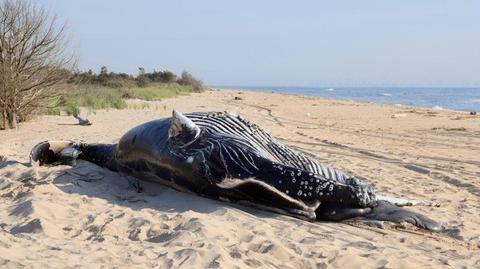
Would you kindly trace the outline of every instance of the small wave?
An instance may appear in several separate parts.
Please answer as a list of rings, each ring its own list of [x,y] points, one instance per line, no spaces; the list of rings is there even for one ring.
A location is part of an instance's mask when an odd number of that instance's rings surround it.
[[[380,93],[380,95],[390,97],[393,95],[389,93]]]
[[[432,109],[443,110],[444,108],[440,106],[433,106]]]
[[[336,89],[332,88],[327,88],[329,89],[325,89],[325,91],[334,91]]]

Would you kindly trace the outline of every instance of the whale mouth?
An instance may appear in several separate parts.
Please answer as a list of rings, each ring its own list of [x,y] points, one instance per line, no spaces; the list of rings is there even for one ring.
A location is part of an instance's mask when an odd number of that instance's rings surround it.
[[[377,206],[372,209],[372,212],[365,216],[366,219],[372,220],[387,221],[395,223],[399,223],[406,222],[423,229],[435,232],[440,232],[444,230],[444,227],[439,223],[427,217],[422,214],[399,207],[395,205],[388,201],[382,200],[377,201]]]

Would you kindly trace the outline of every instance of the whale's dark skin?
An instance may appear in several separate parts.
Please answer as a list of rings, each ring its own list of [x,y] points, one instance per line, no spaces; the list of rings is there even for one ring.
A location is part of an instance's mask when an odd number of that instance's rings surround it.
[[[280,143],[258,127],[239,117],[225,113],[195,113],[183,115],[174,111],[172,117],[144,123],[128,131],[117,144],[89,144],[69,142],[60,143],[48,142],[39,143],[32,151],[30,160],[44,164],[78,158],[90,161],[114,171],[125,173],[139,178],[164,184],[179,190],[194,193],[211,198],[241,202],[308,220],[326,220],[339,221],[355,217],[398,222],[406,221],[422,228],[434,231],[442,230],[442,226],[429,218],[386,202],[377,200],[372,186],[342,172],[322,165]]]

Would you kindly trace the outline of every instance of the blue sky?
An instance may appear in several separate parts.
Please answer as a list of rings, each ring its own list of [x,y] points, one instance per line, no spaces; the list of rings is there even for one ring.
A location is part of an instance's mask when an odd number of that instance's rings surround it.
[[[98,71],[103,64],[113,71],[136,74],[140,65],[148,71],[168,69],[178,73],[186,69],[210,85],[314,86],[480,86],[480,1],[405,0],[361,1],[182,1],[92,1],[37,0],[69,23],[73,46],[78,50],[81,70],[91,69]]]

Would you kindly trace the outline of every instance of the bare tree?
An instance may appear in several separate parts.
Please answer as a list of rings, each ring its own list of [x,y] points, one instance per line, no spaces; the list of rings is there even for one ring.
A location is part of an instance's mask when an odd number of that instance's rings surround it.
[[[45,107],[52,99],[61,93],[75,63],[74,55],[67,51],[68,40],[66,36],[66,24],[58,25],[56,16],[50,14],[44,9],[27,0],[5,0],[0,3],[0,129],[17,128],[17,123],[25,120],[33,113]]]

